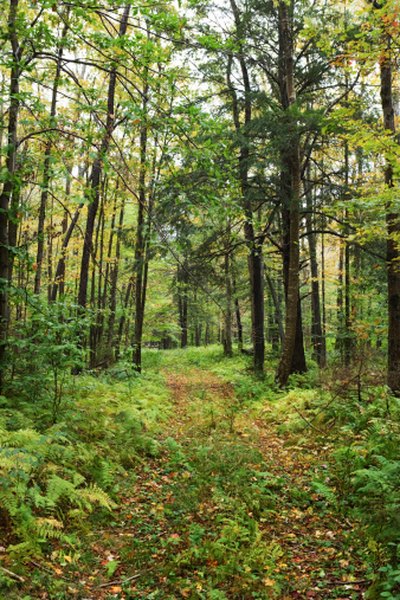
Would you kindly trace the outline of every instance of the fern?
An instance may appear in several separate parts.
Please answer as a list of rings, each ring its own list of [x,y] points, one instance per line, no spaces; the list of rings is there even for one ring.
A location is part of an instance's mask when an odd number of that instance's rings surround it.
[[[104,508],[110,510],[116,506],[111,499],[104,491],[95,484],[89,486],[80,490],[82,498],[87,501],[87,508],[91,509],[93,504],[97,504]]]
[[[37,529],[37,534],[39,538],[48,539],[60,539],[62,536],[61,530],[63,529],[63,524],[59,521],[54,518],[39,518],[35,520],[35,526]]]
[[[70,445],[64,446],[65,436],[58,431],[52,431],[46,434],[41,434],[31,429],[10,432],[3,429],[0,433],[1,446],[0,453],[0,482],[1,486],[0,499],[2,509],[12,524],[15,536],[20,540],[20,544],[14,544],[11,549],[14,554],[18,555],[23,552],[30,556],[40,553],[42,544],[49,540],[57,540],[66,541],[65,532],[66,517],[70,518],[73,510],[82,518],[85,514],[90,513],[96,505],[110,510],[113,504],[108,495],[98,486],[92,483],[88,485],[83,474],[76,470],[72,463],[78,462],[76,452]]]

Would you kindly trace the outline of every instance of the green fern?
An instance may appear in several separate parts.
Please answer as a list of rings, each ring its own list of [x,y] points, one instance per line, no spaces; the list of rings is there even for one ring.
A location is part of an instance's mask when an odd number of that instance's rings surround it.
[[[66,519],[71,517],[72,511],[82,519],[85,514],[92,512],[96,505],[111,510],[113,504],[110,498],[100,487],[93,483],[87,484],[84,475],[75,469],[74,463],[78,462],[76,453],[69,444],[64,447],[65,437],[57,431],[41,434],[31,429],[10,432],[3,429],[0,433],[2,447],[0,451],[0,481],[1,487],[0,500],[3,511],[12,525],[15,536],[20,540],[20,544],[14,544],[11,549],[16,556],[23,552],[30,556],[40,553],[42,544],[49,540],[57,540],[66,541],[65,532]]]
[[[104,508],[110,510],[115,507],[115,503],[111,499],[104,491],[95,484],[92,484],[87,487],[80,490],[82,498],[86,500],[87,504],[87,508],[90,510],[94,504],[97,504]]]

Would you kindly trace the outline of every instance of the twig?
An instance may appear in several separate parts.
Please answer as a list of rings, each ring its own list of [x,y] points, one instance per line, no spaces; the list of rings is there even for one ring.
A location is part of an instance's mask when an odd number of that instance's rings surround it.
[[[355,585],[359,585],[369,583],[369,580],[365,579],[364,580],[352,581],[341,581],[343,580],[337,581],[332,581],[328,582],[330,586],[347,586],[352,587]]]
[[[30,560],[30,564],[31,564],[39,569],[48,573],[54,576],[54,572],[52,569],[45,566],[33,560]],[[57,574],[57,578],[58,577],[70,583],[73,583],[73,580],[61,574]]]
[[[300,412],[295,405],[292,405],[292,406],[299,416],[305,421],[307,425],[317,432],[322,435],[326,435],[326,431],[322,431],[322,430],[318,428],[310,421]]]
[[[127,578],[119,580],[115,580],[101,584],[96,588],[99,589],[109,587],[115,585],[121,585],[131,581],[135,579],[137,579],[142,576],[144,572],[139,572]]]
[[[49,568],[33,560],[30,560],[30,563],[34,566],[41,570],[45,571],[50,574],[54,575],[54,572]]]
[[[4,567],[1,567],[0,565],[0,570],[4,572],[10,576],[16,579],[22,583],[26,582],[25,581],[25,579],[21,576],[15,573]]]

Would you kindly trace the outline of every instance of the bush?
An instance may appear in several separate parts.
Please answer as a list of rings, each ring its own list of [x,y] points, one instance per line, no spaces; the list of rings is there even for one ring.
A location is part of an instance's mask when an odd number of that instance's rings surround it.
[[[10,375],[7,383],[6,394],[14,399],[14,405],[43,401],[41,409],[43,423],[55,423],[59,417],[63,405],[65,389],[68,382],[71,370],[78,370],[82,367],[84,358],[80,340],[88,324],[86,319],[77,317],[77,307],[63,302],[46,304],[36,299],[35,309],[26,322],[17,323],[12,334],[9,338],[8,351],[10,363]]]

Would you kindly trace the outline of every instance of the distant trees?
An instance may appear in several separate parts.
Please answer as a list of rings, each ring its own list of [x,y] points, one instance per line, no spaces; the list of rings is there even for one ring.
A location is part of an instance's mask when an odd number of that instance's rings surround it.
[[[229,357],[235,347],[253,354],[253,368],[262,376],[267,356],[280,357],[275,376],[285,386],[292,374],[307,371],[306,356],[311,354],[321,368],[333,359],[350,369],[367,343],[382,354],[388,325],[388,384],[396,394],[400,386],[400,282],[398,271],[397,143],[394,90],[397,80],[398,29],[395,2],[365,2],[365,13],[351,14],[347,5],[325,1],[317,4],[304,0],[266,2],[233,0],[213,7],[211,0],[193,0],[178,10],[172,5],[135,7],[129,2],[122,6],[50,6],[10,0],[7,12],[1,16],[4,34],[0,68],[2,95],[0,150],[0,366],[5,383],[8,374],[7,341],[19,320],[28,321],[44,305],[66,306],[64,318],[79,324],[80,342],[88,366],[94,369],[126,355],[140,372],[142,343],[158,343],[163,347],[220,342]],[[387,324],[381,307],[388,303]],[[210,8],[221,18],[209,20]],[[387,265],[387,297],[383,276]]]

